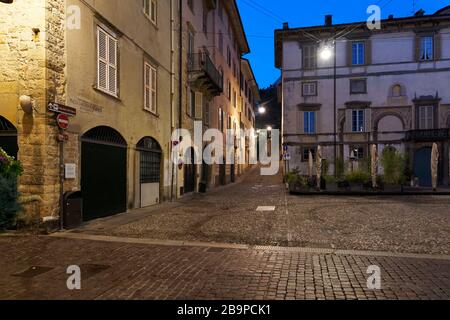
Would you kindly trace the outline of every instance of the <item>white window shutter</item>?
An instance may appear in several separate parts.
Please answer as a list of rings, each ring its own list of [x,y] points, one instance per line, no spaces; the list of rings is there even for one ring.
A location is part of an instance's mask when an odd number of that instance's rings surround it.
[[[97,27],[97,38],[98,46],[97,50],[98,70],[97,85],[98,89],[117,96],[117,40],[100,27]]]
[[[365,132],[371,132],[371,110],[370,108],[366,108],[364,112],[365,120]]]
[[[151,93],[151,111],[154,113],[158,112],[157,111],[157,73],[156,68],[152,67],[151,68],[151,87],[150,85]]]
[[[109,84],[109,90],[112,94],[116,94],[117,92],[117,41],[113,38],[112,37],[108,37],[108,49],[109,71],[108,69],[109,76],[109,81],[108,86]]]
[[[353,116],[352,109],[346,109],[345,113],[346,117],[345,123],[344,130],[346,133],[352,132]]]
[[[98,35],[97,39],[98,45],[98,75],[97,84],[100,89],[104,90],[108,90],[107,69],[107,34],[100,28],[98,28]]]
[[[144,109],[150,111],[150,86],[150,67],[146,62],[144,65]]]
[[[157,5],[155,0],[152,0],[151,3],[151,8],[150,13],[151,11],[150,18],[151,16],[151,21],[156,24],[157,20]]]
[[[200,92],[195,92],[195,118],[198,119],[202,119],[203,107],[203,94]]]

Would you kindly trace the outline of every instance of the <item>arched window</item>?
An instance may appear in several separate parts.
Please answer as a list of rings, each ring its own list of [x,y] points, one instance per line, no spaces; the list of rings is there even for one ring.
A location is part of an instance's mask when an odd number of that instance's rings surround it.
[[[135,149],[140,152],[140,180],[141,184],[154,183],[159,183],[161,180],[161,167],[162,151],[160,146],[158,142],[153,138],[149,137],[145,137],[139,141]]]
[[[401,85],[397,84],[393,86],[391,90],[391,96],[394,97],[399,97],[403,96],[403,90]]]

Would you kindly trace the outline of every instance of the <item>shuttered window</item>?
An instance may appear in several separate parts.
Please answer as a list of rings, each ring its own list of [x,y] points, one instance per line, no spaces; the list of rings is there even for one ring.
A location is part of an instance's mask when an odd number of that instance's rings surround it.
[[[97,88],[109,94],[116,96],[118,95],[117,80],[118,71],[117,64],[118,57],[117,50],[117,39],[108,33],[102,28],[98,27],[97,31],[98,55],[98,67]]]
[[[155,67],[146,62],[144,65],[144,109],[153,113],[157,114],[157,71]]]
[[[314,45],[304,45],[303,48],[302,52],[303,56],[303,68],[306,69],[315,69],[317,66],[317,47]]]
[[[144,0],[144,12],[145,14],[149,19],[151,21],[155,24],[157,23],[157,4],[156,0]]]
[[[420,106],[419,109],[419,129],[422,130],[429,130],[434,129],[434,110],[433,106]]]
[[[218,126],[220,131],[223,132],[224,130],[224,116],[222,108],[219,108],[218,111]]]
[[[203,110],[203,96],[201,92],[195,92],[195,115],[194,117],[199,120],[203,119],[202,118]]]

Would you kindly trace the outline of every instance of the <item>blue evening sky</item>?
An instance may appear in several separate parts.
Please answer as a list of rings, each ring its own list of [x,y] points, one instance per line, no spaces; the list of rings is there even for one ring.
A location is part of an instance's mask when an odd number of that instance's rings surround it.
[[[245,57],[250,59],[257,80],[261,88],[266,87],[277,80],[280,74],[279,70],[274,67],[274,42],[273,38],[274,30],[281,28],[283,21],[289,22],[290,27],[300,27],[318,25],[323,25],[325,14],[333,14],[333,23],[341,23],[366,21],[368,17],[366,13],[368,6],[375,4],[381,6],[383,19],[392,14],[396,17],[410,16],[413,11],[413,3],[415,2],[416,11],[423,7],[427,14],[431,14],[450,4],[450,0],[323,0],[237,0],[252,52]]]

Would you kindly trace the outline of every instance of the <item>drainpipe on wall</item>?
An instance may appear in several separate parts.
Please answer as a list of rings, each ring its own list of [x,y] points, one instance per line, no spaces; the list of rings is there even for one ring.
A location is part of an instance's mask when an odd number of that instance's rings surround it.
[[[174,4],[176,0],[170,0],[170,27],[171,31],[170,32],[171,64],[171,76],[170,87],[171,99],[170,122],[170,131],[169,135],[170,139],[169,144],[169,169],[170,167],[170,163],[172,158],[173,144],[171,136],[172,136],[172,133],[174,121],[174,76],[175,72],[174,63],[174,31],[174,17],[175,19],[174,10]],[[175,172],[175,167],[174,163],[172,163],[170,191],[170,201],[173,201]]]
[[[183,101],[183,46],[183,0],[179,0],[179,89],[178,87],[179,95],[178,99],[179,101],[179,110],[178,129],[182,129]],[[175,169],[176,171],[179,165],[175,164]],[[176,195],[178,195],[178,188],[177,186]],[[176,185],[178,186],[178,180]],[[181,141],[178,142],[181,143]]]

